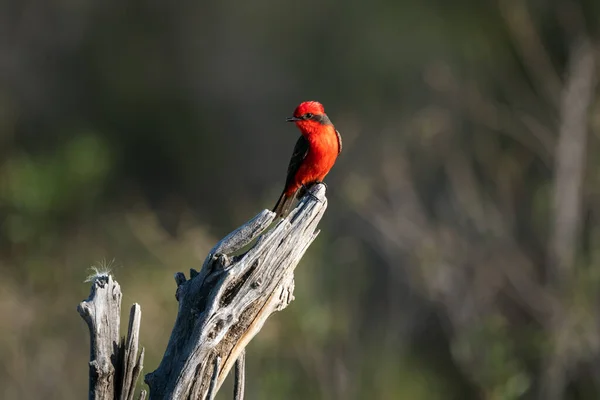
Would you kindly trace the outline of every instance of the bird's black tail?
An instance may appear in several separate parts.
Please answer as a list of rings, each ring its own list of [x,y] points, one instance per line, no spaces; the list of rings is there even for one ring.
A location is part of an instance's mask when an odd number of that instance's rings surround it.
[[[296,195],[287,196],[284,190],[272,211],[276,213],[276,218],[281,217],[285,218],[289,213],[294,202],[296,198]]]

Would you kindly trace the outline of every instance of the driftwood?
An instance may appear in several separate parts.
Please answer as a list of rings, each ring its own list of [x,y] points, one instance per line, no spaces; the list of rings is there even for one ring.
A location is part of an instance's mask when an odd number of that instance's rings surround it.
[[[181,272],[175,274],[177,288],[175,296],[179,303],[178,315],[164,356],[158,368],[145,377],[151,399],[213,399],[235,363],[234,400],[244,400],[245,347],[260,330],[271,313],[284,309],[293,299],[294,270],[308,247],[318,234],[317,226],[327,207],[324,185],[318,184],[313,187],[286,219],[280,220],[273,229],[263,233],[272,223],[275,217],[273,212],[265,210],[221,240],[209,253],[199,273],[191,268],[189,281]],[[89,325],[92,348],[90,366],[90,399],[132,399],[143,361],[143,349],[137,358],[140,311],[137,303],[132,309],[128,338],[125,342],[119,340],[119,324],[121,293],[118,283],[109,275],[94,278],[91,297],[79,305],[79,311]],[[145,399],[147,393],[143,390],[139,398]]]
[[[132,400],[134,395],[136,383],[143,367],[144,349],[138,354],[139,331],[141,318],[141,307],[137,304],[132,305],[126,341],[119,338],[121,303],[122,294],[119,284],[108,274],[98,274],[93,278],[92,283],[91,293],[88,299],[79,304],[78,311],[89,326],[91,346],[89,369],[89,399],[100,400]],[[145,398],[145,392],[141,392],[140,399]]]

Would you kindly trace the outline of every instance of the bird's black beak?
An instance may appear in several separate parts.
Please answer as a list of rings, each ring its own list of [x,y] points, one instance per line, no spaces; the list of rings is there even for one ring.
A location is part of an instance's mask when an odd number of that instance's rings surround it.
[[[292,116],[293,117],[289,117],[285,120],[288,122],[294,122],[302,120],[302,118],[300,118]]]

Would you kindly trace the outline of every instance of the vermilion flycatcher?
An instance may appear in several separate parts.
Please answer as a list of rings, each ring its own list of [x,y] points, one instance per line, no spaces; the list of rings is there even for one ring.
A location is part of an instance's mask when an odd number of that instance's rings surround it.
[[[323,105],[315,101],[308,101],[302,103],[296,108],[292,117],[287,118],[287,122],[294,122],[302,134],[296,143],[288,168],[285,186],[282,194],[273,210],[277,216],[287,216],[297,196],[302,195],[313,184],[322,182],[334,164],[342,148],[342,141],[341,136],[325,113]]]

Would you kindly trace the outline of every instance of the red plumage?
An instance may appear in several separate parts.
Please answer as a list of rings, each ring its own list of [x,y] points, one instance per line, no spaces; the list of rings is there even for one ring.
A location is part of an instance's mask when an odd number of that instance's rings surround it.
[[[279,216],[285,217],[288,213],[301,188],[308,188],[313,184],[322,181],[333,166],[342,148],[341,136],[329,119],[321,103],[314,101],[308,101],[300,104],[294,112],[293,117],[288,118],[288,122],[294,122],[302,134],[296,144],[289,165],[284,190],[273,211]]]

